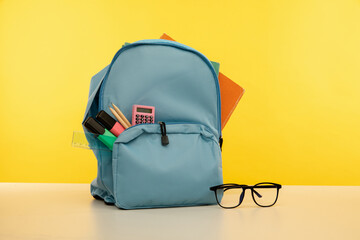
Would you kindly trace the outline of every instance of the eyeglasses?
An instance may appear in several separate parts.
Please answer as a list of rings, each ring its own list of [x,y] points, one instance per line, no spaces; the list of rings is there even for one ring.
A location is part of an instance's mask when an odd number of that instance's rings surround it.
[[[238,207],[242,202],[244,198],[246,189],[251,189],[252,198],[257,205],[261,207],[268,207],[272,206],[276,203],[281,185],[279,184],[267,182],[263,182],[257,184],[253,186],[233,184],[224,184],[216,186],[210,187],[210,191],[214,191],[215,195],[218,205],[224,208],[229,209]]]

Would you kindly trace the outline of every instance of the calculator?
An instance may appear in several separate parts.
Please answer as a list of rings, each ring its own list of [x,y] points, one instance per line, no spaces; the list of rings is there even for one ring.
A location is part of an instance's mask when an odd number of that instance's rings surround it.
[[[146,124],[154,123],[155,119],[155,107],[151,106],[137,105],[133,105],[132,118],[132,125],[143,124],[148,123]]]

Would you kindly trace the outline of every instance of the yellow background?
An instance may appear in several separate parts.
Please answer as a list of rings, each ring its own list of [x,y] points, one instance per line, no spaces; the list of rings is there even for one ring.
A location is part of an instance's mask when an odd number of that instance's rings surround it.
[[[360,185],[360,1],[343,0],[333,1],[324,0],[224,1],[141,1],[22,1],[0,0],[0,107],[1,111],[0,164],[0,182],[74,182],[89,183],[96,175],[96,160],[91,151],[71,147],[72,130],[82,130],[81,123],[87,100],[90,78],[109,63],[115,53],[125,41],[131,42],[142,39],[158,38],[164,31],[180,42],[191,46],[205,54],[210,59],[221,63],[220,70],[247,90],[223,132],[224,139],[223,156],[224,181],[250,184],[265,180],[286,184],[313,185]]]

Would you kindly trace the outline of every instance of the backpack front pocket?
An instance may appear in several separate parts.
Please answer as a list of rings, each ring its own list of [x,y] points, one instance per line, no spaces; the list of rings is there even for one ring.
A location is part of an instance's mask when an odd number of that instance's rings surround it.
[[[127,129],[119,136],[114,145],[113,152],[114,195],[117,207],[127,209],[160,207],[185,206],[216,204],[216,200],[209,187],[222,184],[222,175],[221,152],[217,139],[210,129],[200,124],[167,124],[163,126],[156,124],[141,124]]]

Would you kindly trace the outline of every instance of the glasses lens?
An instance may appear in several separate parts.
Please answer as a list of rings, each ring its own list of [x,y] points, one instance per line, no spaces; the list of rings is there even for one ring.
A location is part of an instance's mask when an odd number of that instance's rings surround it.
[[[241,203],[240,198],[241,195],[243,191],[242,188],[226,188],[222,189],[219,189],[216,191],[217,197],[218,200],[220,205],[225,208],[230,208],[238,206]]]
[[[273,205],[276,201],[277,199],[278,191],[277,187],[273,184],[269,184],[263,183],[265,184],[259,184],[255,185],[255,186],[252,193],[254,198],[254,201],[259,205],[264,207]]]

